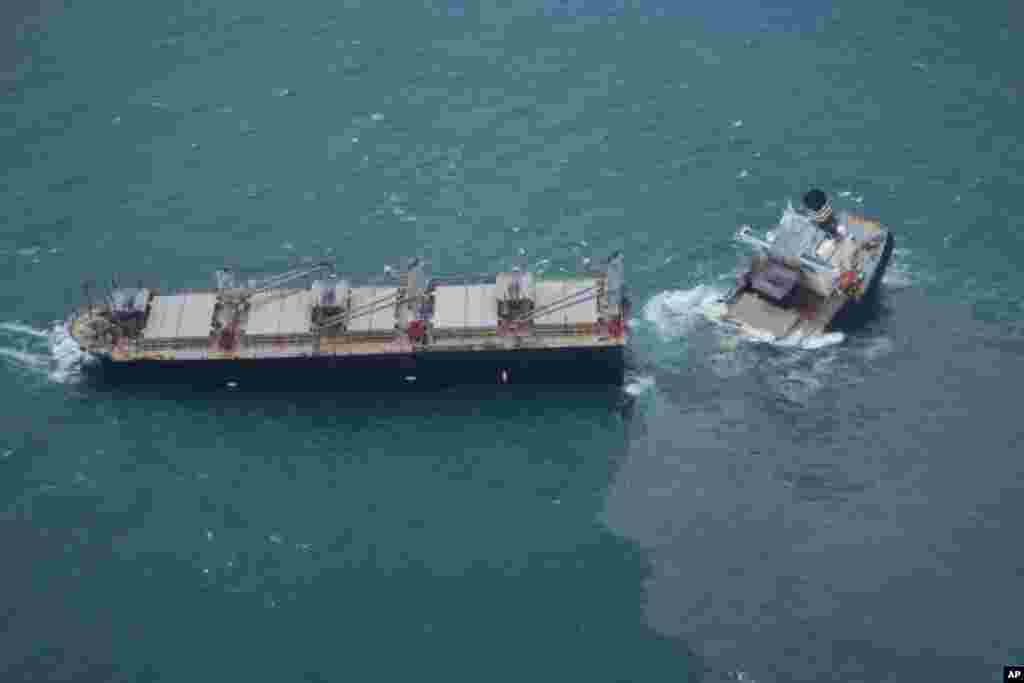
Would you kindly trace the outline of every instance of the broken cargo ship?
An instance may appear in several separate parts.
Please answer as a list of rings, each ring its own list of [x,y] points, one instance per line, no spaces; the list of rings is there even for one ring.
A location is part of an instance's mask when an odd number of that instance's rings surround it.
[[[458,384],[620,384],[623,380],[629,309],[624,283],[623,256],[616,252],[601,270],[577,275],[549,276],[518,268],[482,279],[429,277],[424,260],[413,259],[406,270],[386,284],[353,285],[337,275],[331,262],[316,263],[238,287],[230,270],[218,271],[215,289],[163,292],[143,287],[111,290],[101,303],[86,302],[66,321],[68,332],[88,357],[83,370],[106,383],[173,383],[207,387],[241,387],[324,386],[336,390],[450,386]]]
[[[894,246],[893,232],[878,221],[850,212],[834,213],[823,192],[806,215],[797,213],[790,205],[775,229],[762,240],[745,225],[737,234],[735,239],[757,250],[749,267],[742,272],[734,289],[715,307],[708,309],[712,317],[733,325],[746,335],[783,341],[807,339],[824,335],[868,299],[876,291],[890,261]]]

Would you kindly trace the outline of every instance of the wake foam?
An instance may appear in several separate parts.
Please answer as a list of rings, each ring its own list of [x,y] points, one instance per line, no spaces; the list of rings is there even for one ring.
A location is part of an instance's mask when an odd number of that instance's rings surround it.
[[[911,251],[906,248],[895,248],[893,252],[889,265],[882,279],[881,284],[890,289],[898,290],[911,287],[919,280],[912,266]]]
[[[48,356],[10,348],[0,347],[0,358],[3,358],[9,362],[24,369],[36,370],[49,368],[50,360]]]
[[[24,372],[44,376],[55,383],[67,383],[78,378],[83,363],[87,362],[88,358],[71,336],[66,323],[61,321],[55,322],[50,330],[39,329],[17,321],[0,323],[0,360]]]
[[[18,322],[11,322],[9,323],[0,323],[0,330],[6,331],[15,335],[20,335],[32,337],[39,339],[48,339],[49,333]]]
[[[644,306],[643,313],[644,320],[652,324],[662,339],[668,341],[683,337],[690,333],[704,320],[709,317],[704,311],[712,306],[728,292],[724,288],[702,285],[687,290],[671,290],[657,294]]]
[[[52,362],[51,366],[50,379],[56,382],[63,383],[76,379],[80,376],[82,366],[91,360],[88,354],[84,353],[72,337],[66,322],[56,323],[47,336]]]
[[[782,338],[778,338],[769,333],[755,330],[749,330],[739,335],[739,340],[757,344],[766,344],[780,348],[806,350],[818,350],[837,345],[845,342],[846,336],[843,332],[835,332],[818,335],[805,336],[801,335],[792,335]]]
[[[776,337],[768,333],[735,326],[722,320],[720,299],[728,292],[724,287],[703,284],[686,290],[669,290],[654,295],[642,309],[642,324],[656,333],[663,348],[652,348],[654,364],[664,370],[673,363],[675,342],[698,331],[705,323],[718,343],[710,347],[698,349],[690,354],[690,362],[702,365],[721,380],[730,380],[752,375],[759,375],[777,396],[788,403],[806,406],[822,391],[861,381],[876,360],[894,350],[893,341],[884,336],[870,338],[850,337],[839,331],[821,335]],[[625,391],[633,397],[653,392],[659,372],[628,377]],[[779,353],[766,353],[765,347],[777,349]]]
[[[651,376],[644,376],[635,378],[628,382],[625,388],[626,393],[635,397],[646,393],[653,389],[655,384],[655,379]]]

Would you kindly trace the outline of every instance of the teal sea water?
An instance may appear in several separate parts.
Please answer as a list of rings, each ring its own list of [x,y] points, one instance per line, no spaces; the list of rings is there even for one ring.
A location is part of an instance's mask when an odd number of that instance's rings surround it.
[[[656,0],[487,3],[278,3],[234,0],[155,3],[19,0],[0,7],[0,681],[807,681],[998,680],[1003,664],[1024,661],[1019,605],[1024,569],[1019,529],[1024,491],[1019,391],[1024,364],[1021,269],[1024,264],[1024,149],[1020,143],[1022,5],[1015,3],[730,1],[699,7]],[[375,276],[417,253],[445,272],[492,272],[510,264],[521,248],[537,268],[570,270],[622,248],[635,305],[627,386],[604,393],[500,388],[414,396],[98,390],[81,383],[68,347],[49,335],[89,279],[207,287],[217,266],[281,268],[301,256],[334,254],[342,271]],[[879,216],[899,240],[879,301],[862,323],[807,349],[732,341],[701,315],[701,306],[726,289],[743,254],[730,240],[739,223],[765,228],[812,184],[827,188],[838,206]]]

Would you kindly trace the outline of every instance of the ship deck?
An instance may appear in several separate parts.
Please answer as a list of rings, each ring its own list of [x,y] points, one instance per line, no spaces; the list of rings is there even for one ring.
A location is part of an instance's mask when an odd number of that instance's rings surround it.
[[[440,284],[432,288],[429,344],[409,336],[407,328],[411,313],[402,298],[401,287],[372,285],[338,288],[337,295],[351,314],[339,328],[320,329],[314,320],[319,294],[310,288],[275,288],[252,296],[227,349],[220,339],[227,322],[216,290],[192,290],[167,294],[147,291],[144,323],[137,335],[105,340],[91,336],[87,322],[92,314],[90,307],[82,307],[72,322],[72,334],[87,351],[100,352],[113,362],[249,360],[323,357],[380,357],[451,352],[503,352],[533,350],[596,349],[626,345],[625,333],[609,334],[607,303],[598,293],[602,282],[601,274],[592,277],[530,280],[527,295],[533,302],[537,313],[523,328],[511,330],[499,323],[499,303],[507,274],[499,274],[495,281],[481,284]]]

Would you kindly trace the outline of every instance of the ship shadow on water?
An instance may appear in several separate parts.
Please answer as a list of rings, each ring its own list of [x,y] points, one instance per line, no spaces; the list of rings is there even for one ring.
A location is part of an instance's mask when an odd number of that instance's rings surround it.
[[[112,384],[88,379],[79,385],[80,396],[115,401],[143,401],[157,403],[173,403],[198,412],[214,411],[276,414],[285,411],[317,416],[330,416],[340,421],[383,416],[419,417],[471,415],[495,417],[514,415],[517,419],[540,413],[547,415],[560,411],[619,417],[629,422],[635,407],[635,399],[618,386],[592,385],[553,387],[529,385],[458,385],[447,387],[410,386],[402,390],[355,390],[339,391],[320,387],[300,391],[288,383],[277,389],[266,386],[248,390],[244,385],[218,387],[152,383]]]

